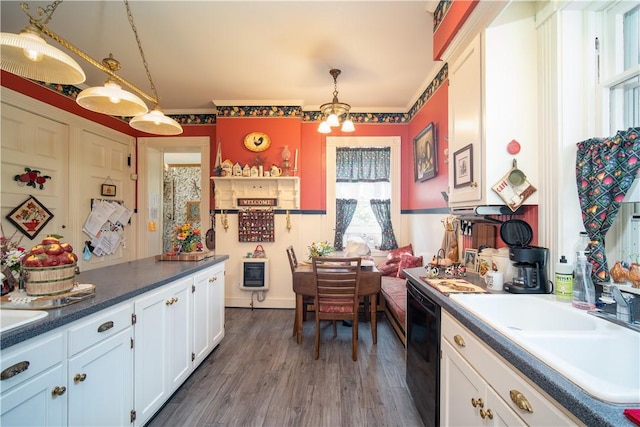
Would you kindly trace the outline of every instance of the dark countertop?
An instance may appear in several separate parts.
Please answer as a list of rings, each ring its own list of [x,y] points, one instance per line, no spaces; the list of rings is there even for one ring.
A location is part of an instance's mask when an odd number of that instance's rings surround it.
[[[589,426],[609,426],[614,427],[635,425],[623,415],[623,410],[628,407],[640,407],[640,405],[629,405],[613,404],[594,398],[556,371],[513,342],[455,302],[422,281],[419,276],[426,276],[424,267],[403,270],[405,274],[413,284],[419,287],[445,310],[458,320],[488,346],[498,353],[513,366],[585,424]],[[484,286],[482,282],[477,280],[478,276],[472,274],[465,278],[477,285]],[[611,360],[602,363],[617,363]],[[594,371],[599,368],[594,366]],[[639,355],[630,355],[636,357]]]
[[[198,271],[215,265],[228,259],[228,255],[217,255],[200,261],[158,261],[152,257],[82,272],[76,278],[79,283],[92,284],[96,286],[95,295],[91,298],[56,309],[48,310],[49,315],[41,320],[10,330],[0,334],[0,349],[4,349],[36,336],[100,311],[169,283],[182,277],[192,275]]]

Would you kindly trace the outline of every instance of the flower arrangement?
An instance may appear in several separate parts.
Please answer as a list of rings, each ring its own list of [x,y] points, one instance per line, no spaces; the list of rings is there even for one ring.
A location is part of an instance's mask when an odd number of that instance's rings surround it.
[[[16,241],[13,239],[18,230],[9,238],[5,237],[0,224],[0,283],[2,286],[2,295],[3,295],[12,290],[14,284],[16,284],[20,274],[21,264],[26,252],[25,248],[20,246],[22,236]]]
[[[184,224],[175,226],[173,232],[173,238],[174,250],[177,252],[187,252],[200,251],[203,249],[203,245],[201,241],[201,233],[199,229],[194,227],[191,223],[184,223]]]
[[[321,241],[319,242],[314,242],[308,247],[309,251],[309,257],[310,261],[313,257],[323,257],[327,256],[333,252],[334,252],[334,247],[326,241]]]

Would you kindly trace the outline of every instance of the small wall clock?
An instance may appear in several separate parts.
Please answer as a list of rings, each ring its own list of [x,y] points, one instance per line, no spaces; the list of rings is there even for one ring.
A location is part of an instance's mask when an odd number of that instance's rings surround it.
[[[260,152],[265,150],[270,147],[271,142],[270,137],[264,133],[260,132],[252,132],[245,137],[244,142],[245,147],[251,151],[256,152]]]

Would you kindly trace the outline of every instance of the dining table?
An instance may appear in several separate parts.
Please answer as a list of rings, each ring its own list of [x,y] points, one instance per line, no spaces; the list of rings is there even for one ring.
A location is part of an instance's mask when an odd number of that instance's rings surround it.
[[[293,275],[293,290],[296,295],[294,329],[298,345],[302,343],[303,315],[303,300],[304,296],[310,296],[315,297],[315,283],[313,269],[311,263],[299,263],[295,268]],[[371,322],[371,329],[373,344],[377,344],[377,297],[381,289],[381,281],[382,273],[374,266],[361,270],[358,295],[365,298],[365,313]]]

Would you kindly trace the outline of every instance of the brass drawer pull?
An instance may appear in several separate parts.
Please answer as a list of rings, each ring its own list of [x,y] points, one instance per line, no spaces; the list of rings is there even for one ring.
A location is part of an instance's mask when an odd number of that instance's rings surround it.
[[[61,396],[65,394],[66,390],[66,387],[62,386],[56,386],[52,389],[51,393],[53,397],[57,396]]]
[[[112,321],[107,321],[98,327],[97,332],[102,333],[100,332],[104,332],[114,327],[114,322]]]
[[[480,415],[482,419],[489,418],[491,421],[493,418],[493,414],[491,409],[487,409],[486,411],[483,409],[480,410]]]
[[[30,361],[21,361],[3,370],[0,374],[0,380],[5,380],[10,378],[27,370],[30,364]]]
[[[474,408],[480,406],[478,407],[482,408],[484,407],[484,403],[481,397],[477,399],[473,398],[471,400],[472,405]]]
[[[87,375],[84,373],[81,374],[76,374],[73,379],[74,383],[78,384],[76,383],[82,382],[86,379]]]
[[[510,394],[511,400],[515,403],[518,408],[526,411],[530,413],[534,413],[531,405],[523,394],[517,390],[510,390]]]
[[[455,335],[454,337],[454,341],[457,345],[461,347],[465,347],[466,345],[466,344],[463,338],[459,335]]]

